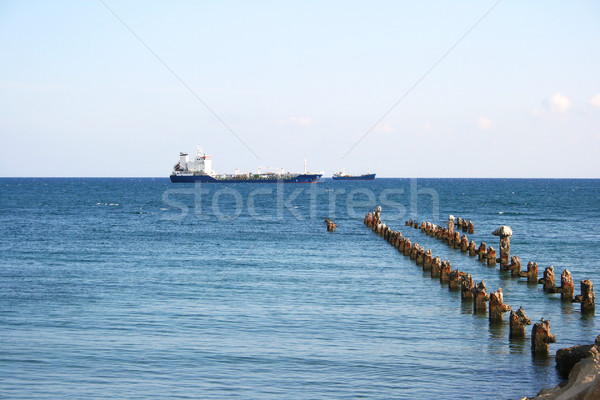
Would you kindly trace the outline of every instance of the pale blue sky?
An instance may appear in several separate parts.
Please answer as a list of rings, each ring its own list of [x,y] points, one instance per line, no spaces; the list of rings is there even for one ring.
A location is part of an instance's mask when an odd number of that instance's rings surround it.
[[[258,156],[259,160],[144,47],[100,1],[0,1],[0,176],[168,176],[181,151],[194,152],[197,143],[213,156],[216,172],[253,171],[258,166],[282,167],[291,171],[301,171],[305,154],[311,170],[324,170],[328,176],[342,167],[353,173],[372,171],[390,177],[600,177],[600,1],[501,1],[371,133],[344,158],[347,152],[497,1],[378,1],[374,2],[186,1],[104,1]]]

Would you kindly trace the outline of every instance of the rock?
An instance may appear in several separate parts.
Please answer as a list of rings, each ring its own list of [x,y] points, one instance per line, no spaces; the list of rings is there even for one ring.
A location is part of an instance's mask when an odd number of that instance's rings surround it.
[[[533,400],[596,400],[600,399],[600,352],[596,346],[592,346],[589,356],[582,359],[574,365],[569,375],[566,383],[550,389],[542,389],[535,398],[531,398],[525,397],[524,400],[528,399]]]
[[[596,346],[591,344],[589,345],[578,345],[558,350],[555,357],[557,370],[564,376],[568,376],[575,364],[585,358],[592,356],[591,350]]]

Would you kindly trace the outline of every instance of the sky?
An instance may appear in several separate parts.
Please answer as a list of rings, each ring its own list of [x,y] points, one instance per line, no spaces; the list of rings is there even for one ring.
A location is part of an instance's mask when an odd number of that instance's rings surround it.
[[[260,166],[303,172],[305,156],[310,171],[324,171],[327,177],[344,167],[350,173],[376,172],[378,177],[600,178],[600,2],[594,1],[337,1],[35,1],[0,1],[0,177],[168,177],[181,151],[195,154],[196,143],[213,156],[213,169],[220,173],[255,171]]]

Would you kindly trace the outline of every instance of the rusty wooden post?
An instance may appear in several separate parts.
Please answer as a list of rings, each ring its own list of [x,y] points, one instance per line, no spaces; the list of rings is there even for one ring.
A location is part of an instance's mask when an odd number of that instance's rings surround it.
[[[543,284],[543,289],[544,291],[548,291],[552,290],[555,286],[555,280],[554,267],[550,266],[545,269],[544,273],[543,278],[542,278],[538,280],[538,284]]]
[[[485,261],[487,258],[487,252],[486,243],[482,241],[478,249],[478,260],[483,261]]]
[[[457,270],[452,270],[449,275],[449,289],[452,290],[459,290],[461,289],[461,285],[463,278],[465,275],[465,273],[456,269]]]
[[[595,308],[595,296],[593,288],[592,280],[583,280],[580,282],[581,288],[581,294],[575,297],[574,302],[578,302],[581,303],[581,312],[589,311],[593,311]]]
[[[522,277],[527,277],[529,283],[537,283],[538,281],[538,266],[537,262],[530,261],[528,264],[527,268],[527,272],[521,272],[519,276]]]
[[[561,287],[554,287],[549,289],[549,293],[561,293],[561,301],[573,301],[574,295],[574,285],[573,281],[572,276],[569,270],[565,269],[561,275]]]
[[[503,296],[502,289],[500,288],[495,292],[490,295],[489,306],[489,318],[490,322],[498,321],[502,321],[503,313],[511,310],[510,306],[503,303]]]
[[[460,247],[462,252],[467,252],[469,248],[469,244],[468,237],[465,235],[464,234],[461,238],[461,247]]]
[[[535,323],[532,329],[532,351],[534,355],[543,355],[547,356],[549,353],[549,343],[553,343],[556,342],[556,337],[550,331],[550,321],[546,320],[542,318],[540,322]]]
[[[520,259],[516,256],[512,256],[511,258],[511,262],[510,266],[511,274],[512,277],[520,277],[521,275],[521,267],[522,267]]]
[[[450,261],[442,261],[440,273],[440,282],[444,283],[448,282],[450,271],[451,273],[451,266]]]
[[[455,230],[453,239],[452,240],[452,247],[455,249],[460,249],[461,245],[461,239],[460,232]]]
[[[411,250],[410,255],[410,259],[412,260],[416,260],[418,251],[419,249],[419,244],[415,242],[412,247]]]
[[[472,300],[474,296],[474,287],[473,280],[471,274],[467,274],[462,280],[461,285],[461,299],[464,300]]]
[[[474,234],[474,230],[475,231],[473,222],[470,219],[468,222],[468,233],[470,234]]]
[[[440,258],[438,255],[433,261],[431,269],[431,277],[434,278],[440,278],[441,271],[441,267],[442,263]]]
[[[510,331],[509,338],[524,338],[526,335],[526,325],[531,325],[531,320],[526,316],[522,307],[520,307],[516,312],[511,310],[510,317]]]
[[[409,238],[406,238],[405,241],[404,248],[403,252],[404,256],[410,256],[412,246],[411,242]]]
[[[404,251],[404,250],[406,239],[405,237],[400,237],[398,248],[399,252],[403,253]]]
[[[418,252],[417,251],[416,264],[418,266],[422,266],[424,265],[425,251],[423,246],[420,246]]]
[[[382,208],[380,207],[382,206],[378,206],[377,208],[376,206],[376,209],[374,213],[375,214],[375,218],[378,220],[380,220],[380,216]]]
[[[454,226],[455,218],[453,215],[449,215],[448,220],[448,228],[449,238],[454,236]]]
[[[504,225],[502,225],[492,232],[493,235],[500,237],[500,249],[499,247],[500,255],[500,270],[507,270],[510,262],[510,237],[513,233],[511,227]]]
[[[469,254],[470,256],[474,256],[477,255],[477,248],[476,244],[472,239],[469,244],[469,249],[468,247]]]
[[[487,256],[486,258],[488,267],[489,266],[495,266],[497,262],[496,257],[496,250],[491,246],[490,246],[487,251]]]
[[[487,293],[487,289],[483,280],[475,286],[474,291],[474,312],[487,312],[487,303],[490,298],[489,294]]]
[[[425,253],[424,257],[423,266],[424,271],[430,271],[432,266],[433,260],[431,249],[428,249]]]

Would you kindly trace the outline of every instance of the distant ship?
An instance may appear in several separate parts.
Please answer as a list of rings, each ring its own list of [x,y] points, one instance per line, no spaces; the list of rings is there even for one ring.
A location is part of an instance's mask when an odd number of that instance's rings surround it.
[[[324,173],[308,173],[306,170],[306,158],[305,161],[305,169],[304,173],[293,173],[285,172],[282,168],[277,172],[262,172],[260,167],[255,173],[240,173],[238,169],[232,174],[217,174],[212,169],[212,157],[202,152],[201,146],[197,146],[197,153],[194,160],[190,160],[188,154],[181,152],[179,161],[174,167],[170,177],[171,182],[176,183],[251,183],[311,183],[319,181]]]
[[[355,175],[346,174],[344,169],[343,168],[340,172],[333,174],[332,179],[337,180],[374,180],[376,175],[375,173],[371,174]]]

